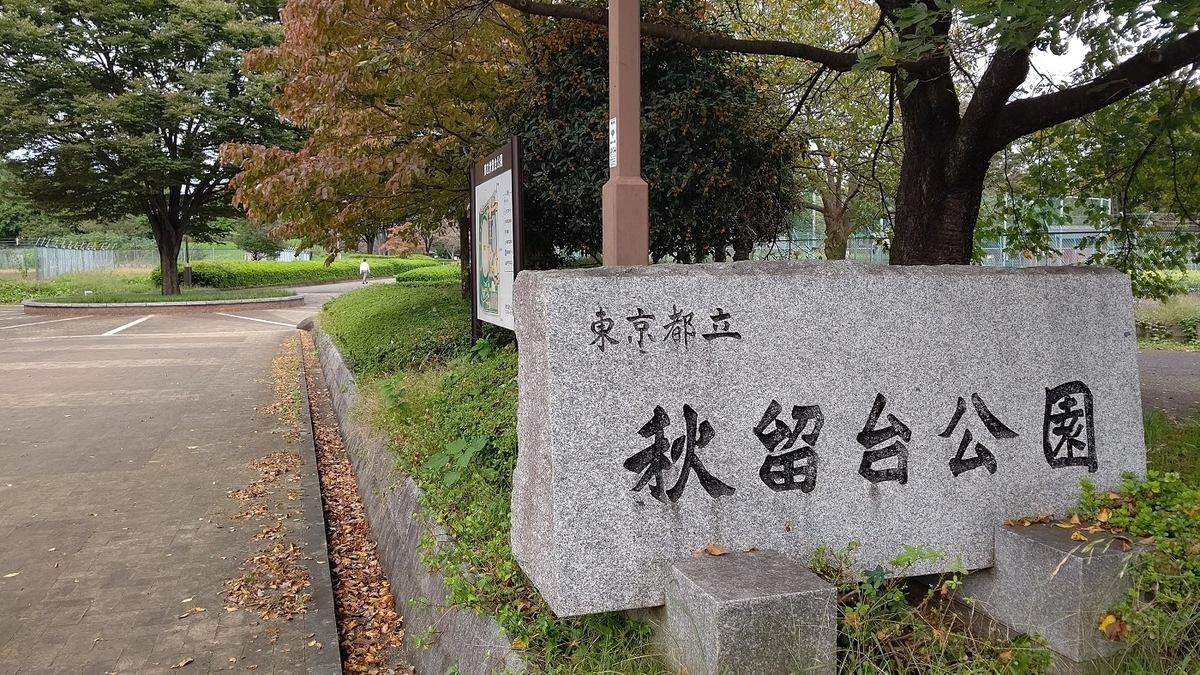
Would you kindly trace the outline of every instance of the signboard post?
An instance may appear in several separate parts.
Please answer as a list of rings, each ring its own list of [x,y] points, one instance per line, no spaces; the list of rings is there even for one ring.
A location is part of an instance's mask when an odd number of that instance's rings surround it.
[[[516,275],[522,267],[520,145],[518,137],[514,137],[488,157],[472,166],[470,178],[471,219],[470,234],[471,243],[472,337],[476,340],[481,337],[481,320],[514,330],[513,286]]]

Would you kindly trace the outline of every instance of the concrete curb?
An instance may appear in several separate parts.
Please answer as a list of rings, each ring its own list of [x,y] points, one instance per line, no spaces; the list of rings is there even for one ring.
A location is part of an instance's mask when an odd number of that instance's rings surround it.
[[[101,316],[124,315],[209,313],[232,309],[239,310],[270,309],[304,306],[306,295],[298,294],[293,296],[255,299],[171,302],[123,303],[60,303],[31,300],[25,300],[21,303],[26,315],[72,316]]]
[[[377,544],[380,563],[390,583],[398,611],[404,618],[404,655],[419,673],[443,673],[455,667],[460,675],[492,675],[496,673],[524,673],[527,667],[520,653],[512,649],[510,637],[492,617],[449,604],[448,589],[439,573],[429,571],[422,559],[422,540],[428,538],[444,545],[452,538],[420,511],[421,491],[412,479],[396,470],[387,441],[378,431],[354,420],[351,414],[358,400],[357,380],[332,342],[319,328],[314,328],[313,336],[338,422],[363,500],[372,538]]]
[[[305,552],[303,562],[312,580],[312,602],[315,610],[307,613],[306,617],[315,640],[324,647],[317,650],[306,650],[306,654],[315,655],[305,661],[307,675],[343,675],[334,599],[329,564],[328,547],[317,461],[304,363],[303,342],[297,340],[300,368],[299,384],[301,396],[299,453],[304,463],[300,488],[301,501],[308,527],[301,535]]]

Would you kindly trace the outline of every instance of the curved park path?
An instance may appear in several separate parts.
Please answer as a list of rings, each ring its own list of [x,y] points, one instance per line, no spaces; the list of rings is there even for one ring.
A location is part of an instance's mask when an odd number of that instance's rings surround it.
[[[26,316],[19,306],[0,306],[0,674],[200,673],[238,671],[285,674],[340,672],[337,641],[323,646],[313,639],[320,621],[332,626],[333,606],[328,590],[313,589],[309,612],[292,621],[264,621],[253,611],[224,609],[225,585],[265,543],[253,539],[260,526],[236,518],[240,505],[228,495],[258,477],[247,465],[286,446],[279,418],[266,412],[272,401],[271,362],[298,321],[314,314],[326,298],[357,287],[357,282],[310,288],[307,307],[222,314],[61,318]],[[321,518],[298,505],[287,512],[288,530],[307,529]],[[298,485],[307,489],[317,484],[312,467],[303,467]]]

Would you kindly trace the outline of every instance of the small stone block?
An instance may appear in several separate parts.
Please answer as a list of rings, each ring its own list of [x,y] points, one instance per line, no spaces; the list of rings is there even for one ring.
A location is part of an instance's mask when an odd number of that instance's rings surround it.
[[[1086,542],[1071,539],[1072,533],[1079,530],[1036,524],[1026,527],[1000,526],[995,532],[995,567],[970,573],[956,591],[958,599],[1014,630],[1040,635],[1053,651],[1077,663],[1105,657],[1123,650],[1126,643],[1110,641],[1098,627],[1102,617],[1125,598],[1131,584],[1128,569],[1141,547],[1135,545],[1131,551],[1123,551],[1123,542],[1102,534],[1083,533],[1090,539]]]
[[[796,673],[835,673],[836,667],[837,606],[836,590],[798,562],[774,551],[758,551],[680,560],[674,564],[666,598],[666,632],[658,640],[670,660],[690,675],[788,675]]]

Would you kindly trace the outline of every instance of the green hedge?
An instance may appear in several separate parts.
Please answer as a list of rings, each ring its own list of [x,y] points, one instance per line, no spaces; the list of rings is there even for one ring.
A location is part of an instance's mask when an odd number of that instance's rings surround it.
[[[194,284],[214,288],[234,288],[258,286],[331,282],[353,279],[359,276],[358,267],[363,257],[368,259],[373,277],[399,275],[417,268],[438,265],[432,259],[421,257],[407,258],[362,256],[336,261],[326,267],[323,261],[197,261],[192,264],[192,279]],[[151,274],[155,284],[161,283],[161,272],[157,267]]]
[[[321,326],[335,341],[352,370],[360,376],[440,364],[471,346],[470,306],[460,299],[459,287],[445,284],[413,287],[390,284],[375,284],[337,297],[325,304],[321,317]]]
[[[443,264],[443,265],[419,267],[400,274],[396,276],[396,282],[409,285],[438,284],[458,284],[461,280],[461,267],[456,264]]]

